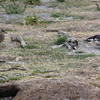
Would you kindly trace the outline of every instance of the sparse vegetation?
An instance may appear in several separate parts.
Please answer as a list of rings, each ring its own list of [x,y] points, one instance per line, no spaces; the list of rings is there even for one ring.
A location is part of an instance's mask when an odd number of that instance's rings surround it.
[[[79,60],[84,59],[89,57],[93,57],[97,55],[92,54],[80,54],[82,55],[78,54],[80,55],[76,54],[78,55],[74,55],[70,58],[81,59]]]
[[[37,48],[41,48],[40,45],[36,44],[31,44],[29,45],[30,44],[27,45],[23,48],[28,49],[32,49]]]
[[[41,4],[41,0],[27,0],[27,3],[31,5],[40,5]]]
[[[41,25],[39,26],[43,25],[50,24],[53,22],[51,21],[49,21],[43,20],[39,17],[35,15],[33,16],[28,16],[23,20],[25,20],[25,24],[28,25]]]
[[[64,17],[63,16],[65,15],[61,13],[54,13],[50,16],[56,18]]]
[[[56,41],[55,39],[55,44],[59,45],[64,43],[65,41],[66,43],[67,37],[63,36],[59,37],[57,37]]]
[[[0,83],[4,83],[8,81],[5,80],[0,80]]]
[[[27,16],[25,19],[26,26],[27,25],[31,25],[40,23],[39,22],[39,16],[38,18],[35,14],[34,16]]]
[[[66,0],[65,3],[67,7],[77,7],[86,6],[90,4],[90,2],[86,0],[82,1],[84,0]]]
[[[25,0],[19,1],[21,0],[1,0],[0,2],[0,6],[4,9],[7,14],[21,14],[25,11],[27,4],[28,3],[22,2]]]
[[[45,73],[53,72],[45,69],[39,68],[41,69],[35,69],[32,71],[32,75],[41,74],[47,74]]]

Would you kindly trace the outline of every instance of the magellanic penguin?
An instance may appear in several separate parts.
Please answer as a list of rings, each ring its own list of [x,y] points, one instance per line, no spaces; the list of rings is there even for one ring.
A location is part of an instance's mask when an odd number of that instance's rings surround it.
[[[97,46],[98,44],[100,47],[100,35],[95,35],[93,36],[92,36],[86,39],[85,41],[88,42],[95,42]]]

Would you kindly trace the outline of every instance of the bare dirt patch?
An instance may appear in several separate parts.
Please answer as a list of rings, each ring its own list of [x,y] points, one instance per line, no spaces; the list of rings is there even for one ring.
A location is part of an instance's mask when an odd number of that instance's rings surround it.
[[[91,85],[87,82],[85,82],[74,77],[73,78],[69,79],[71,78],[59,79],[42,79],[32,80],[24,82],[19,83],[17,84],[20,89],[19,91],[13,99],[14,100],[98,100],[100,99],[99,92],[100,94],[100,89],[95,87]]]

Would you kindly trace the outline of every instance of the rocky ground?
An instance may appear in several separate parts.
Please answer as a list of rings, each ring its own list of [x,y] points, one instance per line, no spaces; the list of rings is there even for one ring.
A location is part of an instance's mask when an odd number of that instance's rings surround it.
[[[52,8],[48,7],[47,9],[43,6],[42,5],[42,9],[38,7],[33,8],[31,7],[27,8],[25,13],[29,13],[33,12],[42,17],[43,17],[51,22],[49,24],[49,22],[41,24],[25,25],[23,25],[23,21],[21,19],[21,23],[17,18],[17,22],[11,19],[6,21],[4,17],[0,17],[2,19],[0,24],[0,28],[6,30],[8,34],[5,34],[5,40],[1,43],[0,44],[0,81],[1,85],[8,82],[11,84],[9,85],[16,84],[21,89],[14,99],[15,100],[71,100],[99,100],[100,98],[99,94],[100,90],[100,56],[99,58],[100,53],[99,48],[94,48],[94,44],[84,43],[84,39],[88,38],[87,37],[99,34],[100,30],[100,18],[99,20],[100,11],[97,11],[96,7],[94,2],[92,2],[89,0],[88,3],[81,5],[83,6],[76,7],[72,5],[70,8],[66,8],[66,6],[62,5],[56,6],[58,7]],[[53,48],[51,47],[56,45],[54,43],[57,36],[57,32],[51,30],[58,30],[56,31],[62,30],[77,38],[79,42],[79,47],[77,50],[73,51],[68,50],[64,47],[58,48]],[[21,34],[27,45],[24,49],[15,44],[10,41],[10,36],[15,34]],[[50,16],[50,14],[58,13],[59,12],[60,14],[64,13],[64,15],[59,18],[55,18]],[[7,100],[7,98],[3,98],[3,100]],[[55,6],[50,3],[50,6]],[[2,8],[0,14],[2,15]],[[8,98],[8,100],[12,99],[13,98]],[[49,5],[47,3],[46,7]],[[20,17],[23,19],[21,16]]]

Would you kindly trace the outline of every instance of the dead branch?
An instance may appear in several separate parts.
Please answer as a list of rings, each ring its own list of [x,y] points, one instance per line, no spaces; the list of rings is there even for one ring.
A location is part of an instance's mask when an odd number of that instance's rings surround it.
[[[13,67],[15,68],[4,69],[0,69],[0,72],[5,72],[9,71],[16,70],[26,71],[28,69],[23,68],[19,68]]]

